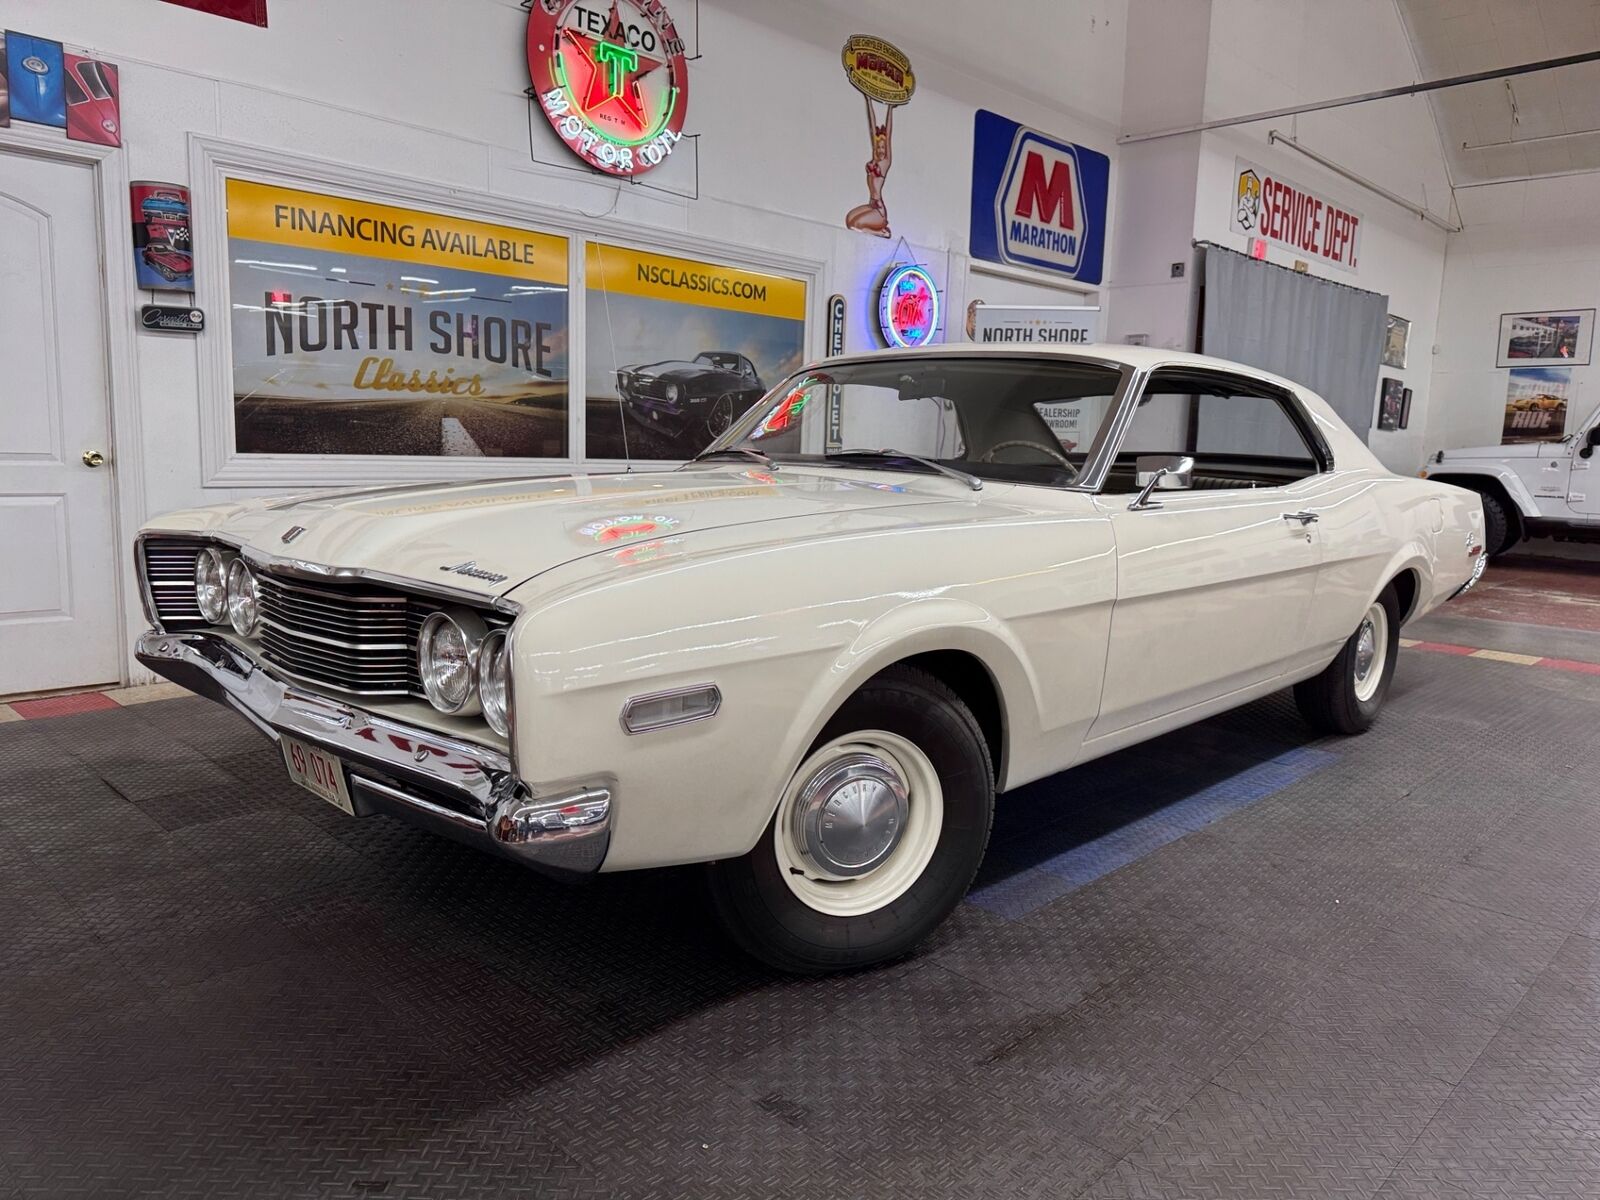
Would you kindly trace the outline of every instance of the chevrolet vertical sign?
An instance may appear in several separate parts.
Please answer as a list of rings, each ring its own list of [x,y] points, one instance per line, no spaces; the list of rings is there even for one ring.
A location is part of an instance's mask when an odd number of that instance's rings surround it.
[[[1110,160],[1103,154],[1024,126],[992,112],[980,109],[975,113],[970,243],[973,258],[1052,271],[1085,283],[1098,284],[1102,279]]]

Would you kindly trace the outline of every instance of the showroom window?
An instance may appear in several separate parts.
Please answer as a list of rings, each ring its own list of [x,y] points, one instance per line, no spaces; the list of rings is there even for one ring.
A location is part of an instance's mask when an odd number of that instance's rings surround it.
[[[568,240],[562,236],[235,179],[227,181],[234,443],[239,454],[559,458],[568,456]]]

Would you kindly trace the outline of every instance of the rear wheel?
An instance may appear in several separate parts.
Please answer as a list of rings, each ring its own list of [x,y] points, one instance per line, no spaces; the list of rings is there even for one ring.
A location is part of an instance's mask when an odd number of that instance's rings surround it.
[[[972,713],[953,691],[926,672],[895,666],[869,681],[830,721],[783,792],[771,823],[749,854],[710,866],[711,891],[717,912],[732,938],[748,953],[783,970],[810,974],[866,966],[905,954],[947,917],[969,887],[987,846],[995,787],[987,745]]]
[[[1319,731],[1344,734],[1363,733],[1374,721],[1386,697],[1392,679],[1398,650],[1400,612],[1396,590],[1392,582],[1366,611],[1356,629],[1334,660],[1321,674],[1295,685],[1294,698],[1304,718]]]

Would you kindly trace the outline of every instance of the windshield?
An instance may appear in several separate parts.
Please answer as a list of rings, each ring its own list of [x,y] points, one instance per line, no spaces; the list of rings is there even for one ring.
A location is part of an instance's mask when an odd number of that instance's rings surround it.
[[[776,462],[823,463],[840,454],[852,465],[923,471],[933,468],[909,459],[882,460],[849,452],[888,450],[936,462],[980,478],[1066,487],[1075,480],[1097,433],[1111,408],[1123,375],[1119,368],[1067,359],[915,355],[831,366],[793,375],[756,404],[712,449],[756,451]]]

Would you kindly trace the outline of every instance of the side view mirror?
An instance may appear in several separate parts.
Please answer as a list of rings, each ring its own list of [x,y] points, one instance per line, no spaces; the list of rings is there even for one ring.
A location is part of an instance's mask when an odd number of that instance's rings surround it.
[[[1191,487],[1194,464],[1194,457],[1177,455],[1142,455],[1135,458],[1136,483],[1141,489],[1139,496],[1128,506],[1130,510],[1162,507],[1157,503],[1150,502],[1149,498],[1153,490],[1183,490]]]

